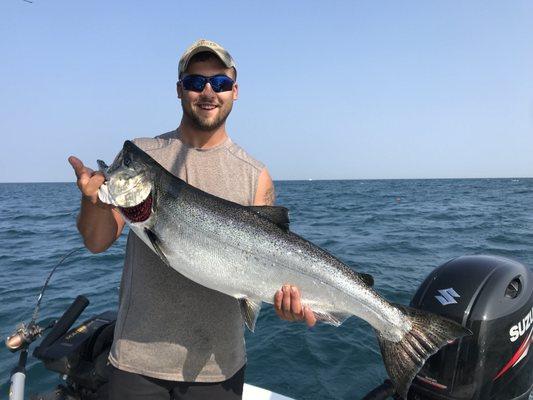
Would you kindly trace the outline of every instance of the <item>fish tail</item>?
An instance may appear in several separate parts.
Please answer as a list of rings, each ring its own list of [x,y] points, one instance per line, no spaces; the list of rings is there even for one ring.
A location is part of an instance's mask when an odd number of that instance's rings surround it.
[[[399,342],[394,342],[386,339],[377,330],[378,340],[385,366],[397,393],[405,399],[412,381],[429,357],[434,354],[443,346],[457,339],[472,334],[469,330],[455,322],[435,314],[405,306],[395,305],[408,317],[412,327]]]

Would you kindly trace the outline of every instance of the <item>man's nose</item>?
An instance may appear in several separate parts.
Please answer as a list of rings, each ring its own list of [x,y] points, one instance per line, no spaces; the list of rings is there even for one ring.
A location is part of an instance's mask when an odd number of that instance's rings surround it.
[[[207,95],[212,96],[216,95],[216,93],[213,89],[210,83],[208,82],[207,82],[202,92],[200,93],[203,95]]]

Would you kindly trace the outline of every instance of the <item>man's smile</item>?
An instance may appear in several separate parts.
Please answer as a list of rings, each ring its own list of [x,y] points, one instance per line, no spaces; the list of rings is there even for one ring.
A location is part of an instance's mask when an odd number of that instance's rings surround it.
[[[218,107],[216,104],[210,103],[197,103],[197,105],[200,109],[205,110],[207,111],[212,110]]]

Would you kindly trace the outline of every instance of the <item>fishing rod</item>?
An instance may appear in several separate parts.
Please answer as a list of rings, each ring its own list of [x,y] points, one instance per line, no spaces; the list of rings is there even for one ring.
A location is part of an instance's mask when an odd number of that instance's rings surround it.
[[[37,298],[37,303],[33,312],[31,320],[28,324],[20,323],[14,332],[6,338],[5,343],[7,348],[13,353],[20,352],[19,360],[17,366],[11,371],[9,400],[24,400],[24,392],[26,373],[26,366],[29,346],[43,334],[48,329],[53,328],[41,345],[52,343],[64,334],[70,327],[90,302],[83,296],[78,296],[72,305],[70,306],[59,320],[53,321],[43,328],[36,322],[39,312],[41,303],[43,296],[52,276],[56,270],[69,256],[85,248],[81,247],[75,249],[64,255],[56,265],[51,270]]]

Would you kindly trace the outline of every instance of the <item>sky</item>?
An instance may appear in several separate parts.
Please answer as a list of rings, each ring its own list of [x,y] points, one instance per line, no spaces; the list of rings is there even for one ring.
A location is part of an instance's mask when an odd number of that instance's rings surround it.
[[[140,1],[1,0],[0,11],[0,182],[50,182],[75,180],[67,156],[75,155],[94,168],[97,158],[111,162],[126,138],[149,137],[175,129],[181,117],[181,107],[175,92],[178,58],[198,38],[207,38],[222,44],[232,55],[238,66],[239,97],[226,124],[231,138],[267,166],[274,179],[355,179],[533,177],[533,1],[407,1],[217,1],[187,2],[175,0]]]

